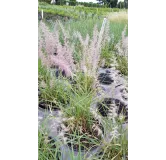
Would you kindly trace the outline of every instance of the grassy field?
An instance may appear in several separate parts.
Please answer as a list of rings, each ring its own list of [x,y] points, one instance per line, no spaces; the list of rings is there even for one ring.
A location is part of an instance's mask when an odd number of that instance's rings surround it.
[[[39,3],[39,13],[42,9],[46,13],[52,14],[54,16],[60,16],[55,20],[51,18],[47,19],[39,20],[39,24],[38,63],[38,76],[39,98],[39,107],[43,106],[45,111],[49,110],[51,113],[57,110],[61,112],[63,118],[61,119],[60,132],[55,137],[51,137],[44,123],[42,129],[40,127],[38,134],[38,160],[68,160],[124,160],[128,160],[128,150],[127,127],[122,127],[127,124],[125,116],[122,112],[117,114],[113,112],[108,116],[102,116],[98,111],[91,109],[94,105],[102,102],[98,95],[101,89],[99,79],[98,81],[99,74],[98,70],[101,68],[106,69],[111,69],[114,65],[114,70],[118,71],[121,76],[127,78],[128,76],[128,44],[127,40],[128,34],[128,23],[127,10],[112,9],[106,8],[95,8],[81,7],[61,6],[51,5],[44,3]],[[61,147],[66,145],[69,149],[69,156],[65,159],[65,150]],[[103,28],[102,25],[105,16],[108,20]],[[95,148],[99,149],[98,152],[91,152]],[[68,19],[64,21],[64,17],[69,17]],[[52,118],[60,118],[57,116],[52,116]],[[106,109],[109,107],[103,104]],[[78,155],[74,155],[76,151]]]

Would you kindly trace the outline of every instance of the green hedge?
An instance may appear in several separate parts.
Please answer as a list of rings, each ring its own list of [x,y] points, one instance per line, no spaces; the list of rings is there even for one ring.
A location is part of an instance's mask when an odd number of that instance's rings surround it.
[[[50,14],[57,15],[70,18],[78,19],[79,17],[77,15],[73,14],[69,14],[64,11],[53,10],[49,9],[40,9],[39,7],[38,11],[44,10],[42,11],[45,13],[49,13]]]
[[[39,2],[38,10],[40,11],[42,10],[46,13],[68,17],[76,19],[82,18],[84,19],[98,17],[98,18],[102,18],[108,14],[108,12],[118,12],[121,10],[118,8],[100,8],[92,7],[76,6],[60,5],[52,5],[45,2]]]
[[[50,4],[51,0],[37,0],[40,2],[45,2]]]

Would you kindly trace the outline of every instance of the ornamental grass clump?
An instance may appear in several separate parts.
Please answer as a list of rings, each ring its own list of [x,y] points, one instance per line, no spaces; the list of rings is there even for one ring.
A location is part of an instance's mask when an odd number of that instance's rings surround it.
[[[97,158],[100,160],[114,160],[112,159],[119,160],[128,160],[128,134],[127,136],[128,129],[126,124],[124,127],[124,117],[122,116],[118,119],[114,119],[116,117],[113,117],[113,119],[107,119],[105,122],[106,122],[104,126],[107,133],[105,133],[105,136],[102,147],[102,152],[103,154],[99,157]]]
[[[61,153],[60,148],[62,144],[60,141],[56,141],[56,142],[48,138],[48,135],[46,135],[44,130],[42,131],[43,130],[39,130],[38,135],[38,160],[51,159],[49,160],[53,159],[51,160],[55,159],[53,160],[60,159],[61,157]]]
[[[88,33],[84,39],[80,32],[76,32],[75,35],[79,40],[81,48],[81,59],[78,65],[78,69],[77,70],[84,73],[84,76],[86,76],[92,79],[93,79],[92,86],[95,87],[96,87],[97,81],[97,72],[99,64],[101,52],[102,49],[105,44],[106,41],[109,41],[109,36],[107,36],[103,36],[103,31],[105,35],[107,34],[104,31],[105,27],[104,25],[99,33],[96,25],[93,30],[93,34],[91,39]],[[107,33],[107,30],[106,31]]]
[[[128,37],[125,36],[126,31],[127,27],[126,25],[124,29],[122,32],[122,36],[120,37],[122,37],[119,41],[116,46],[117,54],[121,56],[126,56],[127,58],[128,54]]]
[[[49,68],[53,67],[54,68],[58,67],[61,71],[65,71],[66,75],[68,76],[72,76],[73,72],[73,71],[75,68],[73,57],[73,48],[71,44],[69,44],[67,34],[65,30],[62,30],[64,38],[64,42],[63,44],[60,42],[59,31],[58,27],[55,27],[54,32],[50,32],[47,26],[42,22],[40,22],[39,43],[39,57],[42,61],[43,64]],[[60,23],[59,24],[62,28],[62,26]]]
[[[111,32],[110,34],[110,24],[111,23],[107,22],[103,35],[104,38],[102,42],[102,46],[103,46],[101,51],[100,62],[100,66],[104,67],[105,68],[109,67],[107,68],[109,68],[113,62],[114,52],[114,36]]]
[[[128,37],[125,36],[126,31],[127,27],[126,25],[122,33],[122,37],[118,43],[117,42],[116,49],[116,54],[117,52],[116,57],[118,66],[117,64],[116,68],[119,70],[120,70],[121,73],[126,76],[128,75]]]
[[[77,142],[79,138],[80,140],[80,142],[81,148],[86,150],[99,143],[102,137],[102,124],[100,124],[98,120],[96,120],[90,110],[90,107],[93,102],[94,92],[92,91],[87,90],[80,85],[79,88],[75,89],[73,87],[73,92],[74,94],[70,96],[70,107],[66,108],[64,111],[65,114],[67,118],[66,117],[65,125],[68,130],[65,135],[66,135],[67,139],[68,145],[72,146],[74,149],[78,150],[78,146]]]

